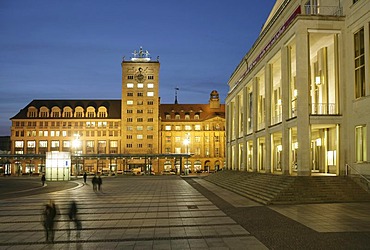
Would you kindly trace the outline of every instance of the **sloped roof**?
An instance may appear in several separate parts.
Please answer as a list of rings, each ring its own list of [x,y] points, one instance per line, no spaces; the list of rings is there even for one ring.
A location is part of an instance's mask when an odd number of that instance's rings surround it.
[[[181,119],[176,119],[176,121],[184,121],[188,122],[190,121],[194,121],[193,116],[194,114],[199,113],[199,120],[196,121],[202,121],[217,117],[225,118],[225,105],[221,103],[219,108],[211,108],[209,104],[160,104],[160,117],[162,121],[175,121],[175,115],[176,113],[180,114]],[[190,120],[184,120],[184,113],[189,113],[191,118]],[[171,119],[166,119],[166,114],[171,114]]]
[[[277,11],[285,0],[276,0],[276,2],[271,11],[267,19],[266,20],[266,21],[262,28],[261,33],[262,33],[276,13]]]
[[[103,106],[107,108],[108,116],[107,118],[120,119],[121,117],[121,100],[91,100],[89,99],[85,100],[81,99],[77,100],[57,100],[34,100],[30,102],[27,106],[22,109],[14,116],[9,119],[22,119],[27,117],[28,108],[33,106],[38,109],[44,106],[50,109],[56,106],[62,109],[65,107],[70,107],[73,109],[79,106],[85,109],[90,106],[97,108]],[[45,117],[42,118],[45,119]]]

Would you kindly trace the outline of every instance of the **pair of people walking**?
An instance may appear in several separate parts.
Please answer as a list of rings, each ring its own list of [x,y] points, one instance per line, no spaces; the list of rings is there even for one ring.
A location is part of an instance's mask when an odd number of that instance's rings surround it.
[[[94,177],[92,179],[93,190],[94,192],[98,191],[102,191],[102,179],[100,175],[97,177],[95,174]]]
[[[45,230],[45,234],[46,242],[49,243],[54,243],[55,232],[55,228],[57,223],[56,219],[59,214],[57,207],[51,199],[50,202],[44,206],[43,212],[42,214],[43,218],[42,222]],[[79,238],[80,236],[80,232],[82,228],[82,224],[78,217],[77,212],[78,211],[76,202],[72,201],[69,206],[68,210],[68,214],[69,222],[67,223],[68,229],[68,238],[70,238],[70,223],[72,222],[75,226],[76,232],[77,230],[76,237]]]

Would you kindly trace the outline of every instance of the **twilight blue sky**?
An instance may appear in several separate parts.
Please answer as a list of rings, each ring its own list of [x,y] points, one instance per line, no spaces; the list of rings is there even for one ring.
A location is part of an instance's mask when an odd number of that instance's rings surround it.
[[[141,46],[150,52],[153,60],[159,55],[161,64],[160,79],[160,91],[161,103],[174,103],[174,88],[179,86],[178,97],[179,103],[208,103],[210,92],[214,89],[219,91],[223,104],[228,90],[228,79],[242,58],[249,50],[257,38],[262,26],[276,0],[189,0],[183,1],[161,0],[0,0],[0,135],[10,135],[10,118],[34,99],[121,99],[121,69],[120,65],[123,55],[126,60],[132,56],[132,52]]]

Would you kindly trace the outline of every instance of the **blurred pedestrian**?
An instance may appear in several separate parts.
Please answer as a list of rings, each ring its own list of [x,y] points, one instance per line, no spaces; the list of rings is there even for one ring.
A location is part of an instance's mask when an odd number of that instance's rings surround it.
[[[87,174],[85,171],[83,175],[84,185],[86,185],[87,178]]]
[[[82,225],[80,220],[78,219],[77,212],[77,205],[75,201],[72,201],[69,208],[68,215],[70,222],[73,222],[75,225],[75,229],[77,230],[76,237],[79,238],[80,236],[80,230],[82,229]],[[70,236],[70,230],[68,230],[68,239]]]
[[[102,179],[100,175],[99,176],[97,180],[98,190],[101,191],[102,191]]]
[[[93,191],[95,191],[96,193],[97,189],[98,179],[95,174],[94,177],[92,179]]]
[[[45,205],[43,212],[43,224],[45,231],[46,242],[50,242],[53,243],[54,241],[54,235],[55,219],[58,212],[57,213],[57,208],[55,204],[51,199],[49,203]]]
[[[46,181],[45,174],[43,174],[41,178],[42,186],[44,186]]]

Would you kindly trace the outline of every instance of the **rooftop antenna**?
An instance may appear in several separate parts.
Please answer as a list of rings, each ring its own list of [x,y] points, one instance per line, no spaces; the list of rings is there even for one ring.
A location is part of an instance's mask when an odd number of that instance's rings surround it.
[[[177,86],[175,89],[175,104],[178,104],[177,93],[177,92],[179,89]]]

